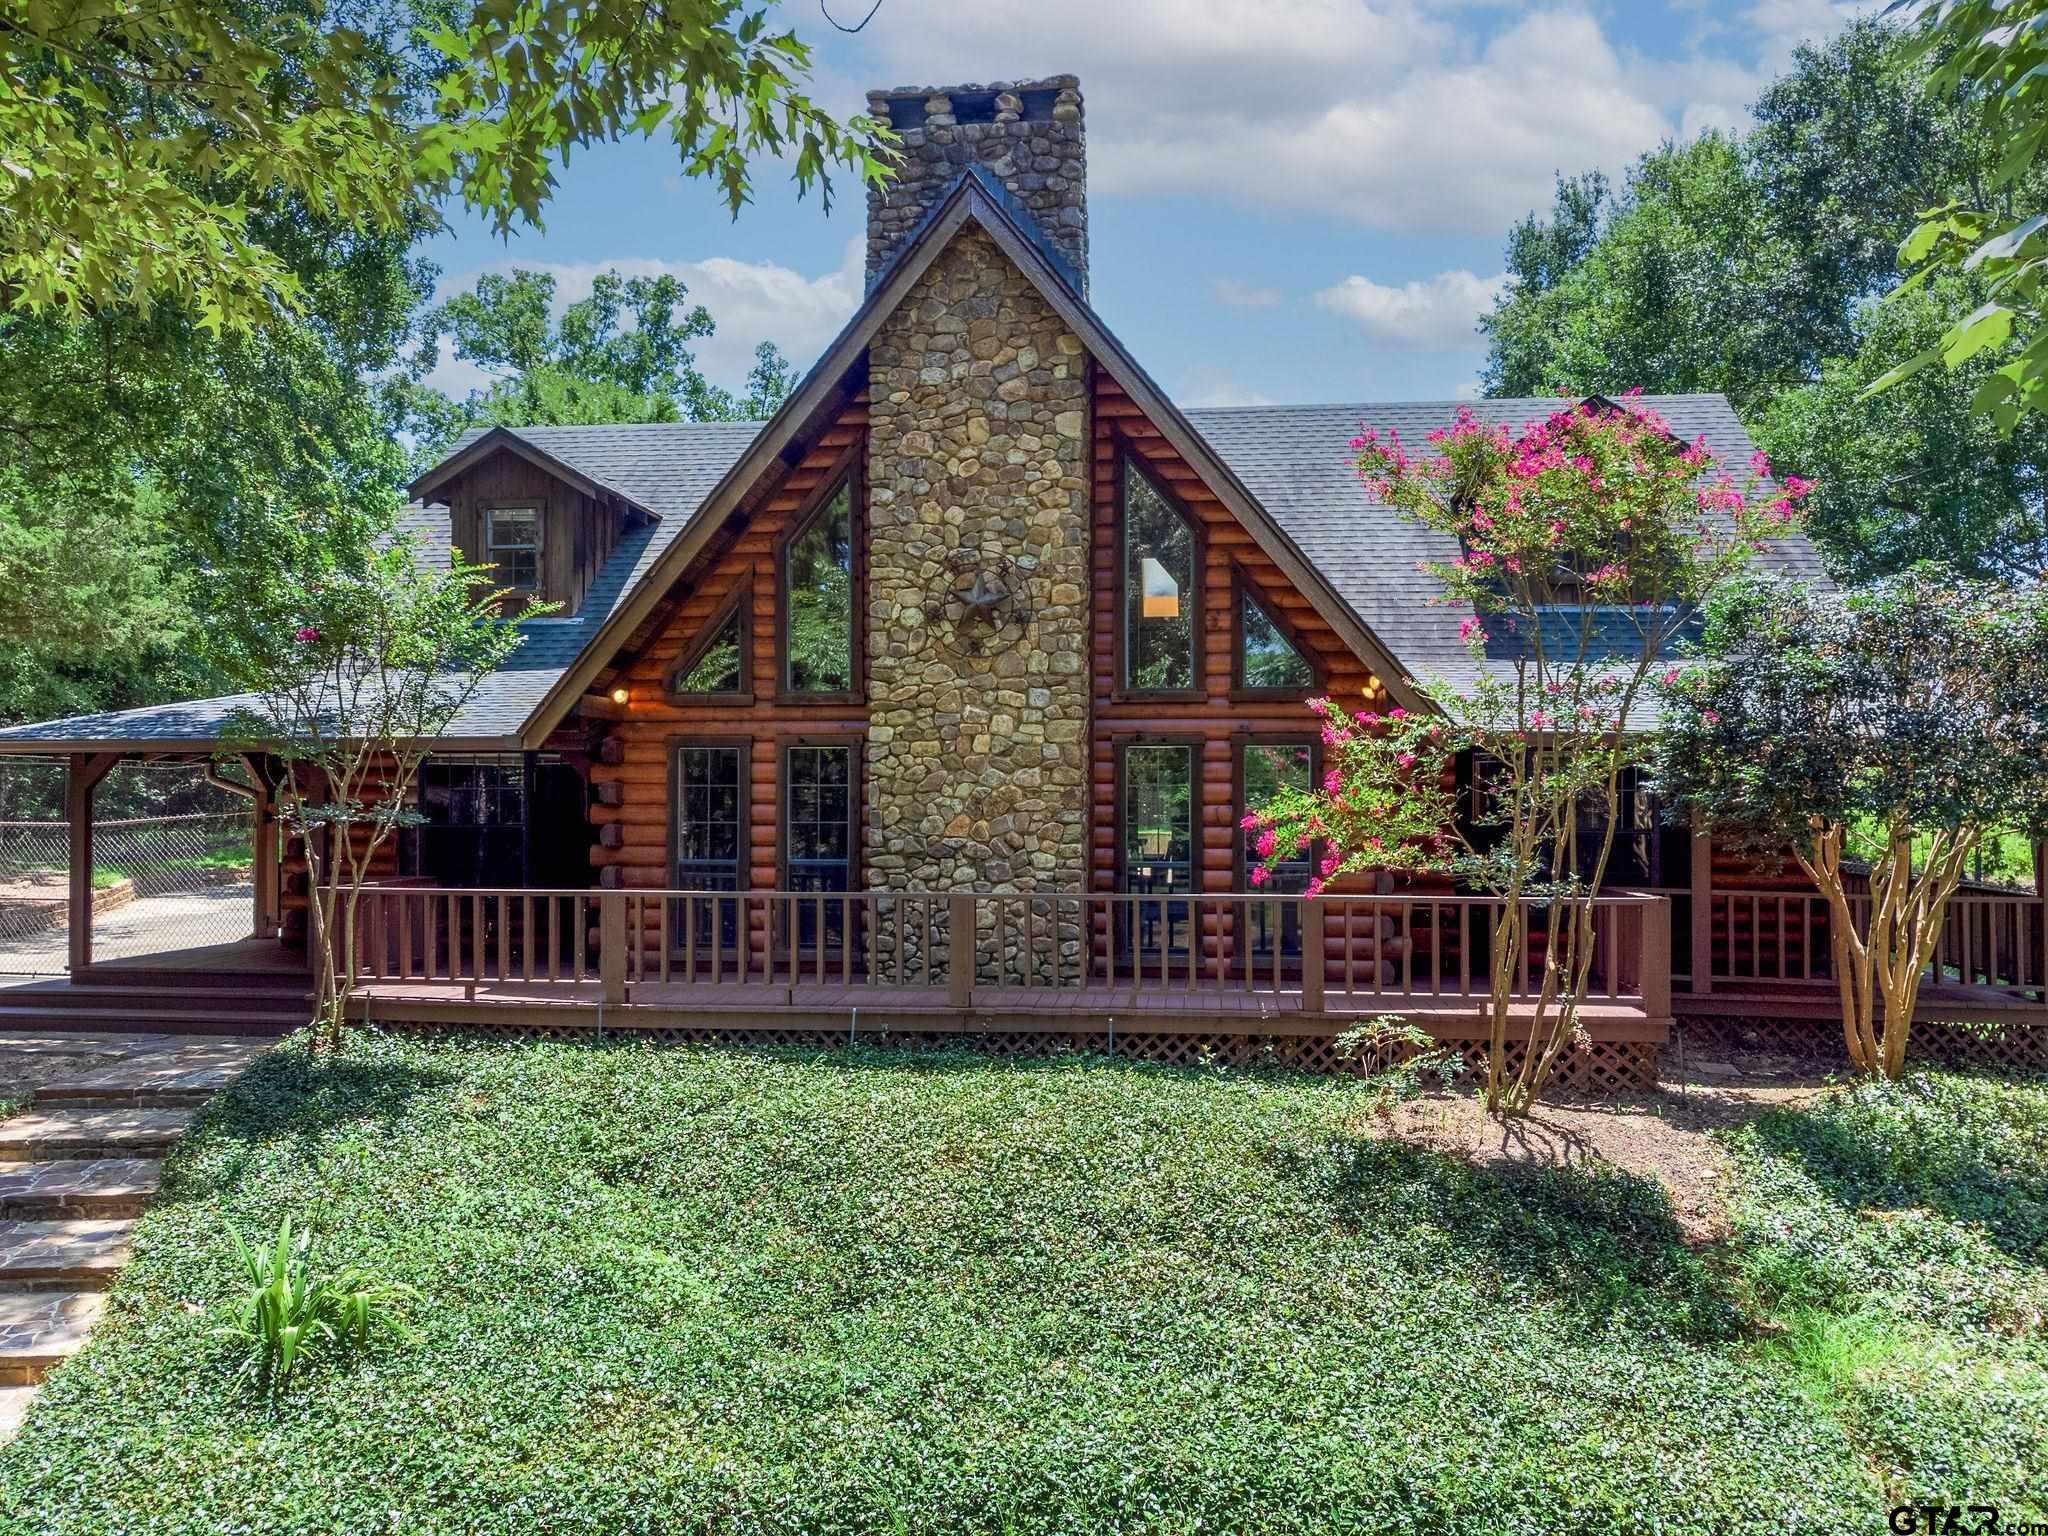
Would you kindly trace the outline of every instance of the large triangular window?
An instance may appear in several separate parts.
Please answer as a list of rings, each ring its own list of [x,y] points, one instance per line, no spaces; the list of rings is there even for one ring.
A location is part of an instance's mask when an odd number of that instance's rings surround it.
[[[1258,598],[1241,581],[1238,593],[1238,624],[1235,687],[1245,693],[1298,696],[1314,690],[1317,680],[1313,665]]]

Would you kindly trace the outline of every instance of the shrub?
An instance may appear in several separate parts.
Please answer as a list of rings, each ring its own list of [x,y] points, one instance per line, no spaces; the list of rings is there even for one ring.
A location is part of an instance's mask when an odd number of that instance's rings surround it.
[[[313,1265],[311,1229],[294,1230],[290,1215],[284,1216],[273,1244],[252,1250],[237,1230],[229,1229],[250,1286],[238,1304],[236,1321],[217,1331],[244,1344],[243,1370],[275,1390],[284,1386],[297,1369],[336,1345],[367,1347],[376,1333],[400,1329],[393,1306],[414,1294],[408,1287],[377,1279],[361,1267],[348,1266],[331,1275],[318,1275]]]

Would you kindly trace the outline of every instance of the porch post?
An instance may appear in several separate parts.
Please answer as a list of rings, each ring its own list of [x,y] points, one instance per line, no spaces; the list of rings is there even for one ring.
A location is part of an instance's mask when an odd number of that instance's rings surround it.
[[[1651,1018],[1669,1018],[1672,1010],[1671,964],[1672,928],[1671,904],[1666,897],[1652,897],[1641,909],[1642,923],[1639,984],[1645,1011]]]
[[[1325,986],[1325,913],[1319,899],[1306,899],[1301,902],[1302,1004],[1304,1012],[1321,1013],[1326,1007]]]
[[[1693,826],[1691,853],[1691,898],[1690,902],[1691,934],[1691,991],[1695,994],[1707,994],[1713,991],[1712,954],[1712,840],[1695,815]]]
[[[80,972],[92,964],[94,842],[92,822],[94,790],[119,759],[116,754],[73,754],[68,765],[66,796],[68,831],[69,900],[67,918],[70,971]]]

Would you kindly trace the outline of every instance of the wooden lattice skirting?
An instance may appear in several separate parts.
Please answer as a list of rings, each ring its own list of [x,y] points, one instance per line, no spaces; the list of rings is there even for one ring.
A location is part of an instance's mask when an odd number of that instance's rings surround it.
[[[1672,1051],[1696,1060],[1718,1052],[1763,1051],[1847,1064],[1841,1024],[1830,1018],[1777,1019],[1733,1016],[1689,1016],[1674,1023]],[[1946,1022],[1916,1022],[1908,1038],[1908,1061],[1932,1065],[1981,1068],[2016,1073],[2048,1073],[2048,1027],[2031,1024],[1981,1024]]]
[[[1341,1054],[1335,1036],[1256,1036],[1239,1033],[1210,1033],[1078,1030],[989,1032],[862,1032],[858,1045],[906,1049],[971,1049],[996,1059],[1102,1056],[1180,1067],[1264,1067],[1324,1074],[1366,1076],[1391,1064],[1383,1058]],[[1656,1086],[1660,1047],[1653,1042],[1594,1042],[1560,1059],[1549,1092],[1601,1097],[1652,1090]],[[811,1028],[729,1028],[660,1025],[606,1029],[602,1038],[668,1045],[766,1046],[829,1050],[855,1043],[846,1031]],[[513,1039],[551,1039],[588,1042],[599,1037],[590,1026],[563,1024],[437,1024],[382,1022],[382,1027],[413,1033]],[[1487,1046],[1484,1041],[1451,1042],[1463,1058],[1466,1077],[1483,1070]],[[1523,1047],[1512,1043],[1507,1050],[1510,1071],[1520,1066]]]

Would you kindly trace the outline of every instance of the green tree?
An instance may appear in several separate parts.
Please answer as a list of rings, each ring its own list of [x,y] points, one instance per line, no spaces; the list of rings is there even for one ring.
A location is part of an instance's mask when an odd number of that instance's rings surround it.
[[[708,381],[697,367],[690,344],[714,334],[715,322],[703,305],[689,305],[687,286],[671,274],[627,279],[614,269],[597,275],[589,295],[570,304],[555,318],[556,279],[545,272],[517,269],[507,275],[490,274],[424,316],[421,342],[386,392],[393,420],[414,440],[416,463],[432,463],[469,427],[760,419],[777,409],[794,383],[794,371],[771,342],[759,345],[746,395],[738,396]],[[493,376],[490,384],[459,401],[423,382],[439,362],[442,337],[452,342],[454,355]]]
[[[1894,413],[1858,408],[1865,387],[1928,343],[1926,302],[1892,314],[1871,301],[1899,283],[1894,247],[1919,210],[1989,182],[1997,150],[1964,94],[1941,85],[1910,40],[1878,22],[1861,22],[1820,47],[1806,47],[1754,105],[1754,126],[1737,138],[1714,134],[1650,152],[1612,193],[1596,176],[1560,181],[1551,211],[1518,223],[1508,241],[1509,288],[1481,325],[1490,340],[1485,379],[1490,393],[1723,391],[1775,459],[1821,485],[1811,530],[1836,573],[1857,578],[1935,555],[1984,573],[2031,559],[2040,526],[2037,438],[1995,451],[1969,421],[1969,394],[2001,359],[1987,357],[1950,387],[1926,385]]]
[[[1774,461],[1797,465],[1817,483],[1807,504],[1808,527],[1840,576],[1859,583],[1933,559],[1980,577],[2027,579],[2048,567],[2048,418],[2027,417],[2004,434],[1971,407],[1971,397],[1996,364],[1980,357],[1958,370],[1927,370],[1874,397],[1866,393],[1891,359],[1933,345],[1966,298],[1951,296],[1969,286],[1959,274],[1867,310],[1865,343],[1854,355],[1825,361],[1817,383],[1781,393],[1763,406],[1751,429]]]
[[[1977,845],[2002,829],[2039,837],[2048,823],[2048,588],[1967,581],[1940,567],[1923,566],[1859,590],[1822,592],[1783,578],[1738,582],[1711,604],[1700,645],[1704,658],[1669,677],[1654,770],[1659,793],[1673,806],[1695,814],[1724,842],[1771,860],[1791,856],[1824,896],[1846,1048],[1856,1069],[1896,1079],[1903,1072],[1908,1032],[1952,896]],[[1843,860],[1868,852],[1867,894],[1850,888]]]
[[[2044,149],[2048,149],[2048,0],[1895,0],[1890,10],[1918,13],[1917,50],[1935,60],[1933,78],[1939,88],[1961,91],[1980,113],[1983,131],[1997,158],[1986,174],[1967,187],[1951,188],[1943,201],[1924,216],[1899,248],[1900,265],[1915,269],[1914,285],[1945,271],[1966,270],[1983,285],[1984,301],[1954,319],[1937,342],[1905,359],[1870,386],[1873,394],[1894,386],[1938,361],[1954,371],[1990,354],[1999,364],[1978,386],[1971,403],[2005,431],[2014,430],[2025,415],[2048,413],[2048,329],[2044,329],[2042,283],[2048,272],[2048,192],[2042,175]]]
[[[593,5],[584,0],[367,0],[338,4],[163,0],[143,7],[102,0],[0,2],[0,308],[81,316],[112,306],[187,305],[207,330],[257,328],[306,305],[304,279],[256,227],[265,204],[287,200],[367,231],[410,231],[453,195],[503,229],[537,221],[555,183],[555,165],[577,149],[625,134],[669,137],[686,173],[715,181],[735,211],[750,197],[752,158],[787,156],[800,192],[817,185],[829,204],[832,166],[877,176],[885,132],[864,117],[840,124],[809,98],[810,48],[738,0],[669,0],[669,4]]]

